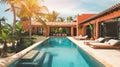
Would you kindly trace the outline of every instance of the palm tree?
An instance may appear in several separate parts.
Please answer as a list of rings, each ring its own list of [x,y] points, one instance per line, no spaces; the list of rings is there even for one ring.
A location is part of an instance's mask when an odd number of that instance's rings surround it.
[[[68,22],[74,21],[73,20],[72,16],[68,16],[66,19],[67,23]]]
[[[48,22],[56,22],[57,20],[57,18],[59,14],[55,11],[54,11],[51,13],[46,14],[46,18]]]
[[[18,17],[20,17],[23,21],[24,19],[27,20],[25,19],[29,20],[29,35],[31,39],[32,30],[31,21],[32,23],[32,18],[38,19],[36,20],[40,22],[44,25],[43,26],[47,27],[46,26],[44,20],[43,22],[43,17],[41,16],[46,15],[42,12],[45,11],[47,12],[49,10],[44,6],[39,6],[38,4],[38,0],[25,0],[24,3],[25,4],[20,4],[20,8],[21,8],[18,13]],[[34,8],[34,9],[33,10],[33,8]]]
[[[13,18],[14,16],[13,21],[13,28],[12,32],[13,30],[13,35],[14,35],[16,28],[15,24],[16,26],[16,13],[15,8],[15,4],[21,1],[22,0],[0,0],[0,2],[10,4],[11,8],[13,12]]]
[[[62,17],[58,17],[57,22],[64,22],[66,20]]]

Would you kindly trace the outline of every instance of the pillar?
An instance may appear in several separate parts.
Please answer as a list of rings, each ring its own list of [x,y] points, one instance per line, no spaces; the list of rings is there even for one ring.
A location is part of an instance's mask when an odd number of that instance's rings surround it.
[[[97,20],[95,28],[95,38],[96,40],[99,36],[99,22]]]
[[[50,27],[49,26],[47,27],[46,36],[49,36],[50,32]]]
[[[34,29],[34,33],[37,34],[38,32],[37,33],[38,29],[37,31],[37,26],[35,26]]]
[[[72,37],[74,33],[73,29],[74,29],[72,25],[71,30],[71,35]]]

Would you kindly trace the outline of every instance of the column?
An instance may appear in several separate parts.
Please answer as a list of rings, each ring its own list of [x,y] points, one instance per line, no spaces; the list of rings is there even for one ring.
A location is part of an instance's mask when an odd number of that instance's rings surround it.
[[[95,28],[95,39],[97,39],[99,35],[99,22],[97,20]]]
[[[48,29],[46,33],[47,35],[48,37],[50,33],[50,27],[48,25]]]
[[[37,33],[38,29],[37,31],[37,26],[35,26],[34,29],[34,33],[37,34],[38,32]]]
[[[73,29],[73,25],[71,28],[71,35],[72,37],[74,33]]]

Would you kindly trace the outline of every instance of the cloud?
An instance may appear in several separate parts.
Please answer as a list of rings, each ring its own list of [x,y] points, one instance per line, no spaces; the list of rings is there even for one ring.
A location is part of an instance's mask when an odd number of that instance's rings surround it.
[[[60,15],[61,16],[67,17],[68,16],[73,16],[78,14],[87,13],[98,13],[116,4],[119,2],[120,2],[120,0],[44,0],[44,2],[42,4],[46,5],[50,11],[54,11],[53,10],[57,11]],[[7,17],[9,22],[12,22],[12,18],[10,17],[12,17],[12,13],[11,12],[5,13],[4,12],[5,8],[7,8],[7,6],[3,6],[5,5],[1,6],[0,7],[0,15],[1,13],[0,17],[4,16]]]
[[[60,13],[60,15],[77,15],[79,12],[79,14],[86,13],[98,13],[112,6],[113,5],[114,5],[119,2],[120,2],[120,0],[99,0],[101,1],[95,0],[45,0],[45,5],[48,6],[48,7],[50,11],[54,10]]]
[[[45,4],[49,9],[51,11],[55,10],[56,11],[61,14],[70,14],[73,10],[74,12],[74,9],[76,6],[73,0],[45,0]]]

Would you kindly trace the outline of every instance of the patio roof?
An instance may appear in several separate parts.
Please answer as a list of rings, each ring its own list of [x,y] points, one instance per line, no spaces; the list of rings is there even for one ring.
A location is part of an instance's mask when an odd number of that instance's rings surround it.
[[[78,24],[75,22],[46,22],[46,25],[51,26],[59,26],[64,27],[62,26],[66,27],[75,26]],[[31,23],[34,27],[36,25],[37,26],[41,26],[43,25],[39,22],[33,22]]]
[[[120,9],[120,3],[117,4],[103,11],[96,15],[92,17],[87,19],[87,20],[82,21],[81,23],[84,23],[94,19],[98,18],[102,16],[110,13],[116,10]]]

